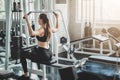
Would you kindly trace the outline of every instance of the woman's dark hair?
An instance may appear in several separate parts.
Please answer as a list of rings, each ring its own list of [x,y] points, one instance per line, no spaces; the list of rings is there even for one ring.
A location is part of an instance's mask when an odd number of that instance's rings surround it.
[[[39,17],[39,19],[42,19],[43,23],[46,24],[46,29],[43,30],[47,31],[47,34],[50,39],[51,34],[50,33],[50,27],[49,20],[46,14],[40,14]]]

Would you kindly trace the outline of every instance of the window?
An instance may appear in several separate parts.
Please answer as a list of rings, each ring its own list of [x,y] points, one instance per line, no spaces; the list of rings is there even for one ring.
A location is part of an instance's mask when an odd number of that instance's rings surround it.
[[[106,20],[120,20],[120,8],[119,10],[120,6],[120,1],[118,0],[104,0],[103,5],[103,9],[102,7],[103,11],[102,10],[103,14],[103,19]]]
[[[68,12],[67,7],[68,9],[67,4],[62,4],[58,3],[60,4],[55,4],[55,9],[59,9],[62,13],[64,18],[65,23],[68,23],[68,19],[66,18],[68,17],[67,14],[68,16],[67,10]],[[60,18],[61,18],[61,17],[60,16]]]
[[[94,1],[93,3],[94,0],[76,0],[76,21],[79,22],[83,19],[87,21],[88,20],[92,19],[94,16],[93,12],[94,8],[93,9],[94,5]]]
[[[94,17],[95,17],[95,21],[120,21],[120,8],[119,10],[120,6],[120,0],[76,0],[76,22],[80,22],[81,20],[81,16],[82,14],[82,19],[84,20],[88,20],[88,19],[92,20],[93,18]]]
[[[5,19],[5,1],[4,0],[0,0],[0,18],[1,20]]]
[[[80,5],[82,1],[80,0],[76,0],[76,21],[81,21],[81,5]]]

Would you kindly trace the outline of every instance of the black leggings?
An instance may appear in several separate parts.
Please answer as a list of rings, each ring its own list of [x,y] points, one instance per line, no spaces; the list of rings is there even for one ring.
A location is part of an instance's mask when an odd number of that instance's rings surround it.
[[[21,54],[20,55],[20,59],[23,69],[25,73],[28,72],[27,66],[27,62],[26,59],[29,59],[33,62],[40,63],[49,62],[50,61],[52,56],[52,51],[51,53],[50,49],[47,49],[39,47],[34,47],[36,48],[33,48],[31,52],[25,51],[22,50]]]

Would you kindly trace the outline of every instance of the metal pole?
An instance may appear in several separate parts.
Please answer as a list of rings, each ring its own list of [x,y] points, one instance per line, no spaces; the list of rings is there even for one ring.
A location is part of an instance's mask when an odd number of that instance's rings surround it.
[[[94,0],[93,1],[93,34],[97,34],[95,32],[95,23],[96,19],[95,21],[96,14],[95,9],[96,3],[95,5],[96,1]]]
[[[20,35],[22,35],[22,30],[23,32],[22,27],[22,11],[19,13],[20,21]],[[21,8],[20,9],[22,10],[22,0],[20,0],[20,6]]]
[[[40,6],[40,10],[42,10],[42,0],[39,1]]]
[[[93,27],[92,31],[93,33],[91,34],[95,35],[96,33],[95,28],[96,30],[95,25],[96,24],[95,21],[96,21],[95,18],[96,17],[95,8],[96,5],[95,2],[96,4],[95,0],[93,0]],[[95,40],[93,38],[93,48],[95,48]]]
[[[36,25],[34,25],[38,28],[39,27],[38,20],[37,22],[39,14],[34,14],[35,18],[35,20],[34,20]],[[37,12],[39,9],[39,0],[36,0],[35,3],[34,7]]]
[[[51,7],[52,1],[53,0],[48,0],[47,3],[47,10],[51,10],[52,8],[51,9],[52,5]]]
[[[25,21],[24,22],[25,25],[24,28],[25,26],[24,30],[25,28],[26,40],[27,45],[28,47],[30,43],[29,42],[29,38],[28,27],[26,27],[27,25]],[[25,15],[27,11],[26,4],[26,0],[23,0],[23,11]]]
[[[10,50],[10,36],[11,22],[11,0],[5,0],[5,4],[6,14],[6,44],[5,42],[6,53],[5,66],[6,71],[8,68],[9,59],[9,55],[11,51]]]
[[[83,0],[81,0],[81,39],[83,36]]]
[[[67,35],[68,42],[70,43],[70,38],[67,26],[66,26],[63,15],[61,11],[59,10],[58,10],[61,15],[63,24]]]
[[[46,73],[47,75],[46,70],[46,65],[43,65],[43,80],[48,80],[46,76],[47,76]]]
[[[100,12],[101,10],[100,15],[100,23],[101,21],[103,25],[103,0],[99,0],[101,1],[100,6]]]

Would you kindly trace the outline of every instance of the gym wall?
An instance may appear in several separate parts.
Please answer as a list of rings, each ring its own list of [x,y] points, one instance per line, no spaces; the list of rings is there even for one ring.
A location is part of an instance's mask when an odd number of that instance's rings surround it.
[[[68,25],[70,37],[71,39],[71,41],[76,40],[81,38],[80,35],[81,35],[80,32],[81,31],[80,28],[81,28],[80,23],[76,23],[75,18],[76,13],[76,9],[75,0],[68,0],[68,10],[69,20],[68,18],[69,22]]]
[[[76,5],[75,0],[68,0],[68,8],[69,6],[68,12],[69,20],[68,18],[69,22],[68,24],[69,32],[71,40],[72,41],[82,38],[80,37],[81,33],[79,32],[81,32],[80,28],[81,30],[81,24],[76,22],[75,18],[76,12]],[[101,30],[104,28],[109,29],[107,28],[114,27],[119,29],[120,25],[120,23],[116,22],[109,23],[108,21],[107,23],[105,22],[103,23],[97,23],[96,22],[95,27],[94,31],[95,29],[95,34],[101,34]],[[107,42],[104,46],[104,48],[108,48]],[[97,43],[96,46],[99,47],[99,42],[95,42]],[[113,43],[114,45],[113,40],[110,40],[112,41],[112,45]],[[120,36],[118,39],[120,40]]]

